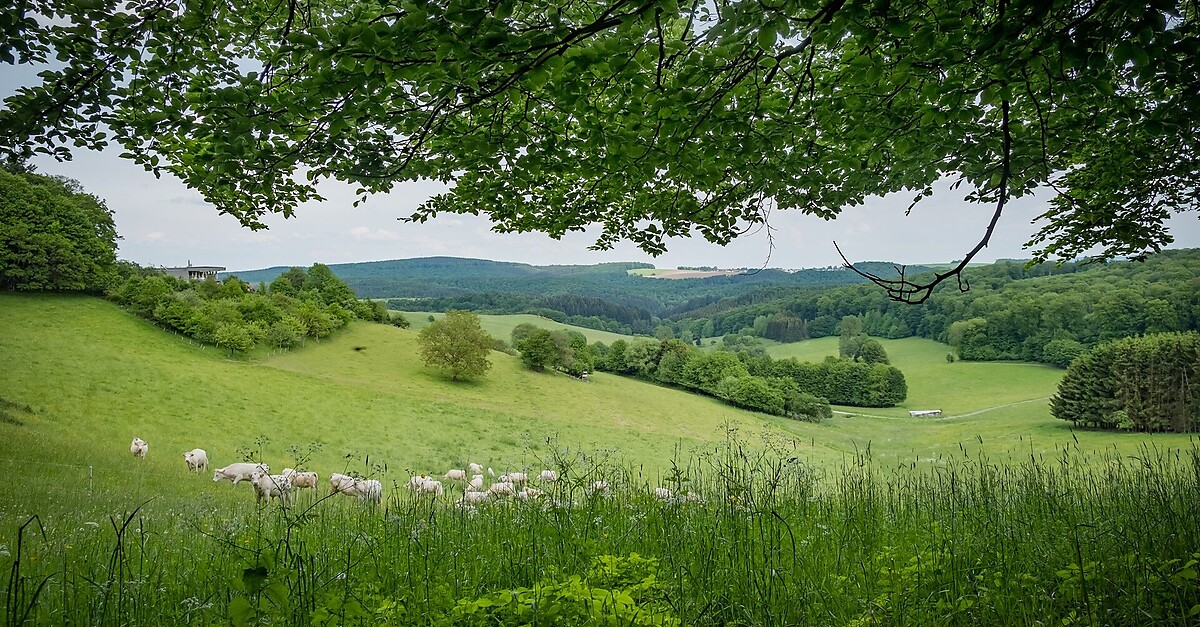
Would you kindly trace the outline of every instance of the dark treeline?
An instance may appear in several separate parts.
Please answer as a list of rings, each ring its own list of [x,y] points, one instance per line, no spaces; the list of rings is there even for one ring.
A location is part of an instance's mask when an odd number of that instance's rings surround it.
[[[709,351],[697,349],[677,339],[664,340],[639,339],[629,342],[620,339],[609,346],[599,343],[592,344],[595,354],[593,361],[597,369],[663,383],[720,398],[736,406],[772,414],[817,421],[828,412],[828,404],[868,407],[891,407],[907,399],[907,386],[903,374],[897,368],[881,363],[868,363],[830,357],[819,363],[801,362],[793,358],[776,360],[764,354],[723,350]]]
[[[1102,343],[1070,364],[1051,403],[1051,411],[1057,417],[1084,426],[1125,430],[1191,432],[1200,431],[1200,334],[1189,332],[1154,334]]]
[[[388,314],[382,303],[357,299],[353,291],[323,264],[315,264],[307,270],[295,266],[276,277],[269,286],[261,284],[256,288],[232,275],[222,280],[189,281],[168,276],[157,270],[124,262],[119,269],[121,278],[108,292],[108,297],[136,314],[203,343],[216,345],[234,352],[245,352],[259,345],[285,349],[302,344],[306,338],[320,339],[327,336],[356,318],[379,322],[389,321]]]
[[[834,335],[843,316],[858,316],[867,334],[885,338],[923,337],[953,344],[961,358],[971,360],[1029,360],[1065,366],[1076,356],[1097,342],[1147,333],[1194,330],[1200,325],[1200,250],[1174,250],[1153,255],[1143,262],[1114,262],[1106,264],[1039,264],[1027,269],[1021,262],[1004,262],[969,269],[970,291],[960,292],[956,285],[942,285],[927,303],[916,306],[890,302],[882,290],[872,286],[846,286],[819,290],[774,287],[679,313],[672,324],[675,334],[685,338],[744,333],[785,342]]]
[[[613,305],[646,312],[661,318],[669,317],[672,311],[698,300],[708,303],[760,289],[766,285],[829,286],[864,283],[861,277],[843,268],[810,269],[792,272],[775,269],[749,270],[741,274],[700,279],[655,279],[629,274],[629,270],[653,267],[643,263],[611,263],[583,266],[540,266],[473,259],[435,257],[414,259],[331,265],[331,269],[363,298],[438,299],[459,299],[481,293],[520,294],[536,298],[575,296],[601,300]],[[283,267],[235,273],[250,282],[269,281],[282,272]],[[894,265],[882,262],[868,262],[865,267],[888,276],[894,273]],[[570,315],[593,316],[619,321],[598,311],[583,310]],[[510,310],[496,313],[523,313],[527,311]]]
[[[440,298],[391,299],[386,302],[390,310],[437,311],[466,310],[481,314],[510,314],[527,313],[541,315],[561,323],[625,334],[650,334],[660,321],[647,310],[616,304],[604,299],[574,294],[563,294],[546,297],[539,297],[523,294],[491,292],[480,292]]]

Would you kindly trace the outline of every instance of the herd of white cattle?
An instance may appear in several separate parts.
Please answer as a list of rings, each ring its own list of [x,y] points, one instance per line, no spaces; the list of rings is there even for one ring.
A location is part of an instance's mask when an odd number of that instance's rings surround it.
[[[491,467],[486,469],[487,475],[495,480],[489,483],[480,464],[470,463],[467,469],[450,469],[439,479],[424,474],[412,476],[405,487],[416,495],[443,496],[449,484],[461,485],[463,491],[458,503],[470,505],[509,498],[532,500],[543,496],[547,487],[558,483],[560,475],[554,470],[547,469],[532,477],[542,488],[534,487],[529,474],[522,472],[508,472],[497,476]],[[213,482],[228,481],[235,485],[243,481],[249,482],[254,489],[257,502],[262,503],[276,499],[282,504],[289,504],[299,489],[318,489],[319,477],[316,472],[284,468],[281,474],[271,474],[268,463],[238,462],[214,470]],[[383,486],[379,480],[332,473],[329,478],[330,493],[356,497],[361,501],[377,504],[382,502]],[[207,470],[210,464],[205,449],[196,448],[182,454],[189,471]],[[687,492],[677,497],[668,487],[653,488],[653,495],[661,501],[701,501],[699,494]],[[136,459],[145,459],[149,446],[144,440],[134,437],[129,450]],[[607,494],[612,487],[608,481],[598,480],[587,485],[591,494]]]

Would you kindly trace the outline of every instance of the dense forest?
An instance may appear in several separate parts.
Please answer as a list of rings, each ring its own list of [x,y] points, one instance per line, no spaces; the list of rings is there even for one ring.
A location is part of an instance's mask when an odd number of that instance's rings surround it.
[[[1200,333],[1158,333],[1101,343],[1071,363],[1051,401],[1051,411],[1058,418],[1071,421],[1080,426],[1123,430],[1193,432],[1200,430]]]
[[[446,257],[427,258],[330,265],[331,269],[362,298],[405,299],[409,302],[399,309],[462,309],[495,314],[523,313],[542,308],[556,309],[555,303],[544,301],[552,297],[587,298],[593,303],[606,302],[598,310],[585,307],[561,312],[565,315],[595,316],[629,326],[641,316],[668,318],[676,310],[684,311],[773,285],[794,286],[831,286],[866,283],[864,279],[846,268],[807,269],[791,272],[775,269],[748,269],[741,274],[700,279],[656,279],[630,274],[629,270],[654,267],[649,264],[628,262],[591,265],[532,266],[526,264]],[[250,282],[271,281],[286,267],[228,273]],[[895,275],[895,265],[886,262],[865,262],[863,268],[887,276]],[[610,315],[613,306],[629,309],[620,313],[625,320]],[[908,268],[910,273],[924,268]]]
[[[1125,261],[1091,264],[1038,264],[1030,267],[1013,260],[969,269],[969,290],[961,291],[955,286],[941,286],[926,303],[915,306],[889,301],[881,289],[871,286],[846,286],[816,290],[775,286],[676,314],[671,324],[674,333],[687,338],[739,333],[787,342],[837,334],[839,322],[848,315],[861,319],[865,333],[883,338],[924,337],[952,344],[963,360],[1029,360],[1065,366],[1086,348],[1098,342],[1147,333],[1194,330],[1200,325],[1200,250],[1172,250],[1149,256],[1144,262]]]
[[[952,344],[959,358],[970,360],[1029,360],[1064,366],[1098,342],[1147,333],[1194,330],[1200,326],[1200,250],[1168,250],[1138,262],[1034,264],[1012,259],[968,268],[966,290],[943,284],[926,303],[915,306],[888,301],[885,293],[846,269],[764,270],[741,275],[695,279],[652,279],[628,273],[647,264],[617,263],[588,266],[541,266],[444,257],[329,266],[361,297],[390,297],[388,307],[397,310],[468,310],[483,314],[535,313],[563,323],[616,332],[679,339],[689,344],[701,338],[738,335],[788,342],[837,334],[843,317],[858,317],[867,335],[886,338],[923,337]],[[280,269],[236,273],[245,280],[272,280]],[[866,266],[875,273],[896,272],[891,264],[873,263]]]

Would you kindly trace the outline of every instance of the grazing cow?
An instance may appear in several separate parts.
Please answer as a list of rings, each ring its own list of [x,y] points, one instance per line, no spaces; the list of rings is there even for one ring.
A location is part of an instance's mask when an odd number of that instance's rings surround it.
[[[488,489],[488,493],[489,493],[495,496],[512,496],[516,494],[516,490],[513,483],[509,482],[502,482],[493,483]]]
[[[353,484],[355,480],[354,477],[339,473],[331,473],[329,481],[331,488],[331,493],[340,492],[346,493],[343,491]]]
[[[131,443],[130,451],[133,456],[139,459],[144,459],[148,451],[148,444],[140,438],[135,437]]]
[[[248,480],[252,480],[252,475],[256,472],[263,474],[269,473],[269,466],[266,464],[243,462],[241,463],[235,463],[223,468],[219,468],[214,471],[213,481],[218,482],[224,480],[230,480],[235,486],[239,481]]]
[[[291,486],[295,488],[311,488],[315,490],[318,486],[319,479],[317,473],[312,471],[299,471],[289,468],[285,468],[281,474],[289,480]]]
[[[208,470],[208,459],[205,449],[196,448],[184,453],[183,457],[190,471]]]
[[[251,480],[256,496],[256,502],[269,502],[271,498],[277,498],[282,505],[289,505],[292,494],[292,486],[288,478],[282,475],[271,475],[256,470],[252,475]]]

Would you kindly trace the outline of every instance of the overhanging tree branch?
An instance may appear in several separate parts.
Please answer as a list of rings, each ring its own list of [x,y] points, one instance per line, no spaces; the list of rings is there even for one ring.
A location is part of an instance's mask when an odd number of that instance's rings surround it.
[[[932,279],[927,281],[909,280],[905,274],[906,266],[896,267],[900,278],[888,279],[859,269],[849,262],[835,241],[835,247],[845,267],[886,290],[890,299],[908,304],[919,304],[926,301],[938,285],[953,277],[957,280],[960,291],[967,291],[970,283],[962,274],[968,264],[988,243],[1003,212],[1008,196],[1008,184],[1011,171],[1011,160],[1012,140],[1009,122],[1010,104],[1006,98],[1001,104],[1002,117],[1001,122],[1003,149],[1001,168],[1001,177],[997,189],[998,195],[994,212],[982,238],[964,257],[955,267],[945,273],[935,273]]]

